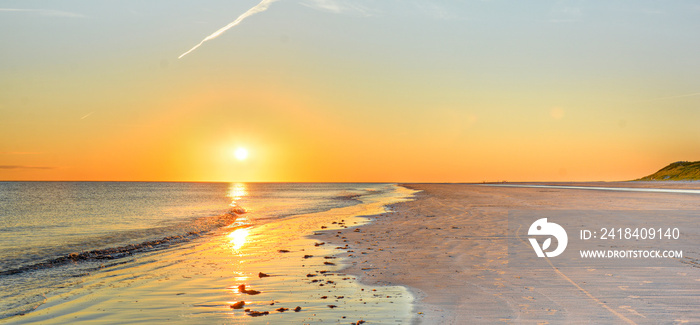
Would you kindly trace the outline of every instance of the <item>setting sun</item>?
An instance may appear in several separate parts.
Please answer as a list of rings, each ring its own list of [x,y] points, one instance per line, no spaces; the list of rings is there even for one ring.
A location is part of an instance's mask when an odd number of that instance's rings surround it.
[[[240,147],[234,151],[234,155],[236,159],[241,160],[245,160],[248,156],[248,150],[244,148]]]

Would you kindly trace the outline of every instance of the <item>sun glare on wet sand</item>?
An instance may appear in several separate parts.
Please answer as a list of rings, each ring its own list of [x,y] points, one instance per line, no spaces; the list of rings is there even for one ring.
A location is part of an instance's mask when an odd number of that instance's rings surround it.
[[[246,242],[246,239],[249,234],[249,229],[245,228],[239,228],[241,229],[237,229],[229,234],[228,237],[230,240],[230,242],[235,250],[239,250]]]

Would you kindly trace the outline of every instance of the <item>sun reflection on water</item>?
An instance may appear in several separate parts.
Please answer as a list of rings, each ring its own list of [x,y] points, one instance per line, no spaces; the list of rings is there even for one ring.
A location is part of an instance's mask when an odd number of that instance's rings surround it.
[[[245,183],[231,183],[228,192],[226,196],[231,198],[230,209],[229,213],[235,214],[240,217],[242,215],[248,212],[244,207],[238,205],[238,201],[249,194]]]
[[[244,214],[246,213],[245,209],[237,204],[238,201],[249,194],[245,183],[231,183],[227,195],[232,201],[230,205],[232,207],[232,211],[238,215],[235,226],[244,226],[248,224]],[[234,250],[239,250],[246,244],[247,238],[250,232],[249,228],[238,228],[227,235],[227,237]]]
[[[234,201],[231,203],[235,204],[237,200],[239,200],[244,197],[248,195],[247,188],[245,183],[232,183],[230,186],[227,196],[229,197]]]

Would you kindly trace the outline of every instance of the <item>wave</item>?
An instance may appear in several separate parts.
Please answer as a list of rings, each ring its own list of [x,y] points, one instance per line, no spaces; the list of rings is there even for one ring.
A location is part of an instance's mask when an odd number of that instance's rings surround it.
[[[127,233],[116,233],[107,238],[101,238],[107,242],[113,242],[117,238],[139,238],[144,241],[113,247],[102,248],[58,255],[35,263],[8,269],[0,270],[0,276],[4,276],[87,261],[112,260],[123,258],[138,253],[148,252],[167,248],[195,239],[218,228],[230,225],[242,214],[246,213],[244,208],[234,205],[222,215],[211,217],[198,218],[189,223],[137,231],[131,231]],[[164,237],[152,239],[160,236]],[[172,234],[163,236],[168,233]]]
[[[362,200],[358,199],[365,195],[364,193],[343,192],[333,198],[337,200],[350,201],[356,201],[360,204]]]

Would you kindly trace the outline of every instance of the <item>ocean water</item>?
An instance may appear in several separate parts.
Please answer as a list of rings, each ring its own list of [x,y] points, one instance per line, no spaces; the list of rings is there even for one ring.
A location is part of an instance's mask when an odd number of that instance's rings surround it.
[[[398,185],[387,184],[259,183],[158,183],[136,182],[0,182],[0,322],[48,321],[63,322],[67,319],[109,323],[130,314],[130,323],[168,321],[226,323],[232,321],[254,323],[255,319],[240,313],[233,313],[228,304],[240,298],[238,283],[259,284],[251,276],[258,269],[284,270],[284,275],[258,285],[270,292],[272,301],[282,298],[316,311],[311,318],[305,315],[286,320],[312,322],[339,316],[309,300],[319,289],[304,277],[312,265],[342,267],[342,263],[314,262],[294,255],[314,251],[317,256],[333,254],[331,249],[316,247],[308,237],[330,218],[344,217],[350,220],[354,215],[381,212],[380,207],[408,198]],[[380,288],[399,299],[388,302],[374,301],[372,308],[364,306],[378,294],[362,298],[366,290],[349,277],[341,277],[348,282],[335,289],[358,298],[341,301],[358,314],[409,313],[411,296],[404,288]],[[140,309],[126,307],[127,298],[113,299],[115,297],[132,297]],[[291,248],[292,254],[280,254],[278,247]],[[298,289],[283,293],[280,287],[288,288],[293,285]],[[393,315],[396,320],[406,321],[405,315]],[[171,293],[171,288],[178,288],[183,292]]]

